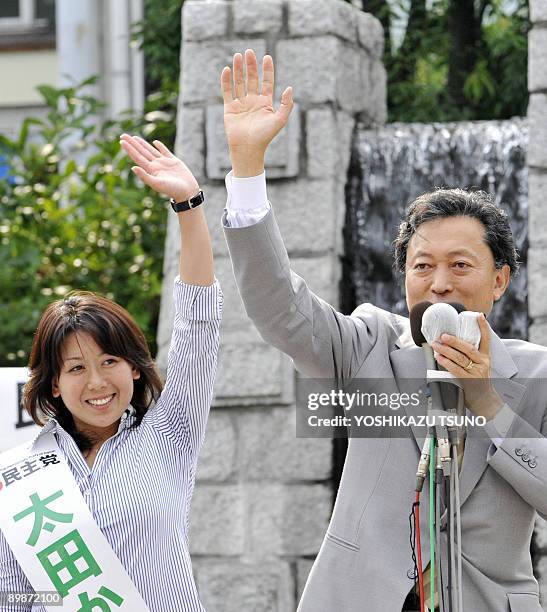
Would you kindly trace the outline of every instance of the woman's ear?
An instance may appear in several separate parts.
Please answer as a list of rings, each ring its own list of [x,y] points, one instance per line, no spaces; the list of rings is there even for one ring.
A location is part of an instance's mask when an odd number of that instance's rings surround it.
[[[135,380],[139,379],[141,375],[140,371],[136,368],[133,367],[132,370],[132,376],[134,380]]]
[[[58,385],[58,379],[59,378],[55,377],[52,383],[52,394],[55,399],[61,395]]]

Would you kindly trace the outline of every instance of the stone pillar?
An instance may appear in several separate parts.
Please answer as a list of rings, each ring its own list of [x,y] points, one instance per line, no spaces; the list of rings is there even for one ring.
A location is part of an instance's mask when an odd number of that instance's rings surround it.
[[[186,0],[183,10],[183,45],[176,150],[196,175],[206,195],[206,209],[213,237],[216,274],[224,290],[225,306],[215,400],[200,460],[191,517],[190,546],[198,587],[209,612],[294,611],[304,583],[325,532],[332,509],[331,440],[295,439],[294,370],[289,359],[262,341],[245,314],[237,292],[219,220],[226,201],[224,177],[231,167],[223,130],[220,71],[231,62],[233,53],[253,47],[260,61],[265,52],[273,56],[276,68],[276,107],[282,90],[292,84],[296,104],[288,126],[271,146],[266,161],[269,199],[274,206],[294,268],[320,296],[336,306],[341,269],[342,227],[345,212],[344,191],[353,127],[358,117],[369,127],[386,122],[386,76],[381,62],[383,34],[379,21],[340,0]],[[173,316],[171,298],[173,279],[177,271],[178,230],[174,214],[170,216],[166,246],[165,276],[158,337],[160,366],[165,367]]]
[[[530,341],[547,345],[547,274],[545,268],[545,262],[547,258],[547,204],[545,197],[547,190],[547,3],[543,0],[530,0],[529,4],[532,26],[528,38],[528,72],[529,104],[528,108],[529,140],[527,159],[529,174],[529,267],[528,289],[529,297],[529,314],[531,321],[529,331]],[[539,518],[536,527],[536,544],[542,554],[538,567],[543,608],[547,611],[547,522]]]

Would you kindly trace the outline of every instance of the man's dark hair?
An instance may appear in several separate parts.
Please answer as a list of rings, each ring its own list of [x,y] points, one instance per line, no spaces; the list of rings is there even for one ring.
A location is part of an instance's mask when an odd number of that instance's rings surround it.
[[[481,222],[484,228],[484,238],[492,253],[496,268],[499,269],[508,263],[512,277],[517,274],[519,267],[518,257],[507,215],[502,209],[495,205],[488,194],[482,191],[468,191],[461,189],[439,189],[420,196],[411,202],[404,219],[400,224],[398,234],[394,242],[394,264],[398,271],[404,274],[405,270],[408,245],[411,238],[416,232],[420,225],[428,221],[457,216],[465,216],[476,219]]]

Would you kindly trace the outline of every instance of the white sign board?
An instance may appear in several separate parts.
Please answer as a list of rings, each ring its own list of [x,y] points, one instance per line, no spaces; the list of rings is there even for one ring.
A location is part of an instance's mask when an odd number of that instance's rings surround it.
[[[28,378],[27,368],[0,368],[0,453],[32,439],[39,432],[39,427],[33,423],[28,414],[21,406],[22,389]]]

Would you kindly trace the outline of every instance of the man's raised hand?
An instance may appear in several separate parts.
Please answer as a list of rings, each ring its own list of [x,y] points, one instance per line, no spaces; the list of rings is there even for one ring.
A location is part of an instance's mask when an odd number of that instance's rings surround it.
[[[292,87],[287,87],[282,93],[280,107],[276,111],[273,106],[274,82],[274,65],[271,56],[267,55],[263,58],[262,85],[260,89],[257,60],[253,50],[248,49],[245,53],[245,61],[247,69],[246,79],[244,78],[243,57],[239,52],[235,54],[233,60],[233,85],[232,81],[232,70],[227,65],[223,70],[221,76],[221,86],[224,103],[224,123],[235,177],[253,176],[262,173],[264,166],[264,155],[269,144],[287,122],[293,106]]]

